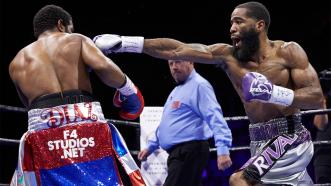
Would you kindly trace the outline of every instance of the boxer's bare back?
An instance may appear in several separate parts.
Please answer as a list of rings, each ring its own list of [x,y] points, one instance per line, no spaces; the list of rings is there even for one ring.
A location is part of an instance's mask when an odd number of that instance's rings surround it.
[[[39,36],[38,40],[23,48],[16,56],[11,63],[9,69],[10,75],[14,82],[22,100],[27,107],[30,104],[32,100],[42,95],[60,92],[67,90],[78,89],[92,92],[88,69],[89,68],[93,69],[106,84],[115,87],[120,87],[124,82],[124,75],[119,68],[115,65],[98,50],[90,39],[80,34],[71,34],[69,29],[69,33],[47,31]],[[107,69],[111,69],[111,73],[105,73]]]

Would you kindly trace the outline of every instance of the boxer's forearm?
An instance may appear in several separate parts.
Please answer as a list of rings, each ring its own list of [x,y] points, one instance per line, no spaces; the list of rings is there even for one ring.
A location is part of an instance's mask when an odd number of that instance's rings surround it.
[[[320,130],[324,130],[327,126],[329,122],[328,114],[318,114],[314,116],[313,124]],[[322,109],[327,109],[326,102],[325,98],[324,100],[323,98],[323,104]]]
[[[291,106],[294,107],[302,109],[320,109],[323,103],[323,95],[319,88],[307,87],[305,88],[303,88],[295,90],[294,98]]]
[[[142,37],[136,36],[122,36],[111,34],[104,34],[95,36],[93,40],[96,45],[104,54],[128,52],[139,53],[144,53],[151,56],[167,60],[183,60],[196,62],[198,63],[215,64],[221,62],[218,60],[221,56],[215,57],[209,47],[205,45],[201,44],[189,44],[183,43],[177,40],[168,38],[146,39]]]
[[[180,47],[183,44],[178,41],[172,39],[164,38],[159,38],[155,39],[145,39],[144,42],[143,53],[157,58],[168,59],[175,59],[177,55],[176,56],[176,51],[178,51]]]
[[[180,42],[180,41],[168,38],[159,38],[155,39],[146,39],[144,40],[144,44],[143,53],[147,54],[154,57],[169,60],[180,60],[193,61],[199,63],[214,64],[218,62],[214,59],[213,60],[213,55],[211,51],[209,51],[208,46],[201,44],[188,44]]]

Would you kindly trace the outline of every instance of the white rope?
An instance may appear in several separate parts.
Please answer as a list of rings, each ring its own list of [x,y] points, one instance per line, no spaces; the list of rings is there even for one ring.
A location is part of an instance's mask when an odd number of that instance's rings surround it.
[[[140,126],[140,123],[136,122],[126,121],[120,120],[108,119],[108,121],[114,124],[126,125],[138,127]],[[302,116],[303,115],[318,114],[322,114],[326,113],[331,112],[330,108],[326,109],[321,109],[313,110],[301,111]],[[0,110],[21,112],[25,112],[28,110],[24,108],[10,106],[4,105],[0,105]],[[236,116],[232,117],[225,117],[225,120],[230,121],[248,120],[248,116]],[[19,140],[12,139],[0,138],[0,144],[1,142],[10,143],[19,143]],[[244,150],[248,150],[251,148],[248,146],[243,146],[239,147],[234,147],[230,148],[231,151]],[[314,145],[330,145],[331,141],[313,141]],[[132,154],[138,154],[139,151],[132,151]],[[216,148],[213,148],[210,150],[211,152],[216,151]]]
[[[15,107],[11,106],[3,105],[0,104],[0,111],[4,110],[4,111],[23,112],[27,112],[27,109],[19,107]],[[303,115],[320,114],[328,113],[331,112],[331,109],[329,108],[327,109],[320,109],[303,111],[299,112]],[[140,123],[136,122],[127,121],[119,120],[109,119],[107,120],[114,124],[125,125],[133,126],[138,127],[140,126]],[[248,117],[246,116],[236,116],[232,117],[225,117],[225,120],[228,121],[233,121],[248,120]]]
[[[19,144],[20,142],[20,140],[13,139],[1,138],[0,139],[0,144],[1,142],[6,143],[14,143]],[[316,145],[331,145],[331,141],[324,140],[322,141],[313,141],[313,144]],[[229,149],[232,151],[244,150],[248,150],[251,148],[248,146],[241,146],[237,147],[233,147]],[[139,153],[139,151],[131,150],[133,151],[129,151],[131,152],[135,155]],[[216,151],[216,148],[211,148],[210,151],[212,152]]]
[[[15,143],[19,144],[20,142],[20,140],[13,139],[1,138],[0,137],[0,142],[9,143]]]
[[[314,186],[331,186],[331,183],[325,183],[323,184],[314,184]],[[9,186],[9,184],[0,183],[0,186]]]
[[[136,122],[127,121],[121,120],[107,119],[108,121],[114,124],[125,125],[130,125],[128,126],[132,125],[131,126],[139,127],[140,125],[140,123]]]
[[[248,120],[248,117],[246,116],[236,116],[232,117],[224,117],[226,121],[235,121],[244,120]]]
[[[301,114],[304,115],[319,114],[323,114],[331,112],[331,108],[327,108],[329,109],[319,109],[313,110],[301,111]]]
[[[327,109],[319,109],[313,110],[301,111],[300,113],[303,115],[323,114],[331,112],[331,109],[329,108]],[[235,116],[233,117],[225,117],[225,120],[228,121],[234,121],[242,120],[246,120],[250,119],[246,116]]]
[[[230,148],[230,151],[247,150],[250,150],[250,147],[248,146],[242,146],[238,147],[234,147]],[[316,145],[331,145],[331,141],[323,140],[325,141],[313,141],[313,144]],[[210,151],[212,152],[216,151],[216,148],[211,148]]]
[[[3,105],[0,104],[0,111],[7,111],[22,112],[27,112],[27,109],[25,108],[11,106]]]

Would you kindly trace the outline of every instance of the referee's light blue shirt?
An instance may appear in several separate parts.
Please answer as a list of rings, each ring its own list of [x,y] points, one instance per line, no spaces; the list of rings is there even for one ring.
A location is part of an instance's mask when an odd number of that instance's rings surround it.
[[[183,84],[176,86],[168,97],[164,107],[162,118],[160,124],[157,129],[154,136],[148,140],[148,148],[150,152],[152,152],[160,147],[166,150],[180,143],[195,140],[206,140],[214,136],[218,156],[219,155],[229,154],[229,149],[232,143],[232,134],[223,116],[222,110],[217,100],[213,89],[209,82],[201,76],[193,69],[193,70],[187,80]]]

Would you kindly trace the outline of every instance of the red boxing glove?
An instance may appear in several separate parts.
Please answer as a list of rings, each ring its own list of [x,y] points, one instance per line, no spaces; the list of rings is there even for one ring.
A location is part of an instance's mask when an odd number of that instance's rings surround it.
[[[144,107],[144,99],[140,91],[139,90],[132,82],[127,76],[126,78],[126,82],[124,86],[116,90],[113,100],[113,105],[122,109],[119,112],[120,117],[127,120],[134,120],[139,117]]]

